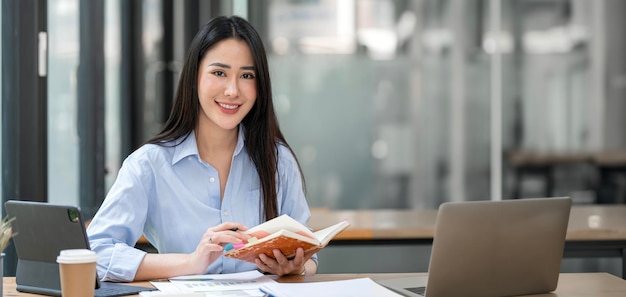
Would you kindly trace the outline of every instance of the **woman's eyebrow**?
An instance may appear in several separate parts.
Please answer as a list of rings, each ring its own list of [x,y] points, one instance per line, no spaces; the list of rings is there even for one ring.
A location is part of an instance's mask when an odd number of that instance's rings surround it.
[[[230,69],[232,67],[229,65],[218,62],[213,62],[215,63],[212,63],[208,66],[215,66],[219,67],[226,68]]]
[[[231,69],[231,66],[223,63],[218,62],[214,62],[214,63],[209,64],[209,66],[214,66],[224,68]],[[253,66],[243,66],[239,68],[243,70],[255,70],[255,67]]]

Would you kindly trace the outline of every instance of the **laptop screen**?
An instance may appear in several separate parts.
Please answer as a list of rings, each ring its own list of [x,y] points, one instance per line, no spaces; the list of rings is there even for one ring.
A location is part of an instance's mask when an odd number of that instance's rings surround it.
[[[571,205],[571,199],[566,197],[560,198],[541,198],[492,201],[452,202],[442,204],[438,212],[427,280],[423,277],[399,279],[378,282],[407,295],[413,294],[407,289],[426,284],[425,292],[427,297],[444,297],[470,296],[493,297],[525,295],[550,292],[556,289],[559,275]]]

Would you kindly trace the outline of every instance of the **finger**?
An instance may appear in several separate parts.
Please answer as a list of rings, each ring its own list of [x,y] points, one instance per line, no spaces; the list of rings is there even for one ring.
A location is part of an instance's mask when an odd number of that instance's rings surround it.
[[[236,224],[228,229],[232,229],[231,230],[235,228],[238,230],[232,230],[236,232],[237,231],[247,231],[248,229],[249,228],[245,225],[238,223],[234,223]]]
[[[220,245],[215,243],[210,243],[207,241],[203,241],[197,246],[201,249],[206,252],[221,252],[224,250],[223,246]]]
[[[260,254],[259,257],[260,260],[263,264],[268,270],[267,271],[272,273],[276,273],[280,267],[277,261],[276,261],[272,258],[264,254]]]
[[[299,267],[306,261],[304,258],[304,251],[301,247],[296,250],[296,254],[292,261],[294,265],[294,266]]]
[[[211,231],[206,233],[203,240],[211,244],[222,244],[222,245],[227,243],[238,244],[248,240],[249,236],[245,234],[239,232],[225,231],[219,232],[215,232]]]
[[[314,251],[309,251],[311,252],[304,253],[303,258],[305,261],[311,258],[316,252]]]
[[[263,263],[271,269],[275,270],[279,268],[280,267],[279,264],[276,260],[276,259],[270,257],[264,254],[260,254],[259,257]]]
[[[220,249],[224,249],[223,248],[220,244],[221,239],[220,238],[219,236],[215,235],[210,235],[212,236],[208,236],[205,240],[204,238],[200,243],[202,245],[210,246],[214,247],[213,249],[213,250],[217,249],[215,247],[219,247]]]
[[[199,244],[206,243],[212,243],[216,240],[215,235],[213,232],[207,232],[209,231],[205,232],[200,240]]]
[[[284,256],[280,250],[274,248],[273,253],[277,263],[281,266],[283,266],[289,263],[289,260]]]
[[[227,222],[229,223],[224,223],[223,226],[222,225],[224,231],[231,231],[235,232],[240,231],[246,231],[248,228],[244,225],[240,223]]]
[[[269,263],[271,260],[268,256],[262,253],[260,255],[259,253],[259,258],[264,264],[269,266]]]
[[[207,249],[211,252],[222,252],[224,249],[221,245],[213,244],[209,245],[208,244]]]
[[[233,244],[243,244],[246,239],[244,236],[242,236],[234,234],[230,234],[230,232],[224,232],[226,233],[221,233],[219,236],[221,245],[222,244],[230,243]]]
[[[220,244],[222,240],[220,235],[217,233],[212,233],[207,237],[206,242],[210,244]]]
[[[240,223],[232,222],[225,222],[221,224],[214,227],[209,228],[208,230],[213,231],[231,231],[231,230],[244,231],[248,229],[246,226]],[[234,232],[236,232],[237,231],[232,231]]]
[[[258,268],[265,272],[271,273],[272,272],[271,268],[270,268],[258,258],[257,259],[256,257],[255,262]]]
[[[235,232],[231,231],[227,231],[226,234],[231,237],[235,238],[241,241],[245,241],[247,242],[250,238],[251,236],[242,232],[237,231]]]

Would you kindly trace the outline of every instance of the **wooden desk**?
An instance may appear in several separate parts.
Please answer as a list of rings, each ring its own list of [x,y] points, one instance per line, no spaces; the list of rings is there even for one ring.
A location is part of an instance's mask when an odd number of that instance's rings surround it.
[[[547,294],[532,295],[532,297],[575,297],[582,296],[605,297],[621,297],[626,296],[626,281],[607,273],[562,273],[559,278],[559,282],[557,288],[553,293]],[[328,281],[348,279],[363,277],[369,277],[375,280],[379,280],[400,277],[405,277],[419,275],[424,275],[417,273],[403,273],[399,274],[321,274],[309,276],[292,276],[277,278],[277,282],[307,282]],[[16,292],[15,277],[5,277],[3,280],[3,297],[42,296],[40,295]],[[139,282],[132,285],[152,286],[147,282]]]
[[[328,210],[324,211],[314,211],[308,225],[315,230],[321,229],[341,220],[346,219],[350,221],[351,226],[338,235],[329,245],[336,246],[390,245],[403,244],[413,245],[432,244],[434,233],[437,211],[433,210]],[[602,206],[573,206],[571,211],[564,253],[564,257],[582,258],[589,257],[622,257],[622,277],[626,279],[626,205],[604,205]]]

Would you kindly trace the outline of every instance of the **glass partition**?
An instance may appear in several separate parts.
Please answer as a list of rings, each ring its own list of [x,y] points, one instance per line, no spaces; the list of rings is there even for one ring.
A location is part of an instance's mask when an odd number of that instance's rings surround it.
[[[0,5],[0,32],[2,32],[2,5]],[[2,116],[1,118],[2,112],[2,104],[0,104],[0,131],[2,131]],[[2,71],[0,71],[0,94],[2,94],[2,80],[3,82],[2,75]],[[2,49],[3,47],[2,42],[2,38],[0,38],[0,57],[2,57]],[[0,179],[0,193],[4,193],[3,190],[3,186],[2,179]],[[2,144],[1,140],[2,138],[0,136],[0,155],[2,155]],[[2,162],[0,162],[0,172],[4,172]],[[2,69],[2,59],[0,59],[0,69]],[[0,205],[0,213],[2,213],[3,205]]]
[[[514,1],[503,1],[503,8],[505,33],[512,45],[506,54],[508,62],[503,68],[507,107],[504,120],[504,151],[506,172],[505,196],[514,198],[525,197],[572,196],[576,203],[600,203],[604,201],[617,201],[622,200],[611,181],[600,175],[604,166],[596,161],[608,151],[624,149],[626,142],[623,133],[615,133],[623,124],[621,120],[606,120],[608,114],[623,114],[624,108],[612,84],[611,69],[623,69],[622,63],[609,65],[617,56],[621,41],[621,34],[610,34],[620,23],[626,7],[619,1],[608,0],[604,1],[540,1],[518,0]],[[617,157],[615,165],[624,164]]]
[[[624,126],[620,54],[623,46],[618,34],[625,5],[618,1],[544,1],[522,0],[498,1],[421,0],[303,1],[274,0],[261,7],[256,5],[238,9],[252,15],[263,15],[259,28],[267,47],[274,86],[275,102],[282,128],[301,161],[308,184],[308,197],[313,207],[344,208],[434,208],[446,201],[491,199],[492,178],[493,163],[501,153],[502,169],[502,198],[569,195],[582,203],[604,201],[602,197],[624,201],[623,178],[604,179],[591,159],[606,151],[619,151],[626,146],[626,138],[619,127]],[[77,201],[76,77],[78,53],[78,0],[49,0],[50,83],[49,90],[50,198]],[[159,91],[157,81],[165,66],[159,59],[163,38],[161,0],[145,0],[142,11],[145,98],[143,102],[142,137],[152,136],[162,123],[163,101],[170,99]],[[117,100],[120,44],[119,1],[106,1],[106,127],[107,189],[120,166],[120,106]],[[547,175],[545,171],[524,173],[524,162],[538,154],[549,161],[565,156],[565,165]],[[495,54],[501,55],[501,78],[493,81],[492,72]],[[501,112],[500,139],[492,139],[494,114]],[[501,106],[492,106],[493,83],[500,83]],[[494,3],[499,5],[500,28],[493,28]]]
[[[268,10],[268,29],[267,44],[279,118],[286,135],[300,159],[308,184],[308,197],[313,207],[344,208],[432,208],[446,200],[489,200],[489,142],[489,62],[489,56],[480,47],[478,17],[482,7],[455,1],[389,1],[271,1]],[[460,197],[454,197],[451,184],[465,188]]]
[[[447,201],[572,195],[577,203],[601,203],[626,201],[626,181],[612,170],[615,166],[626,167],[626,135],[620,132],[625,124],[622,81],[624,43],[619,32],[626,7],[621,1],[552,0],[468,1],[449,0],[395,1],[297,1],[275,0],[268,4],[266,42],[269,52],[279,118],[287,136],[300,158],[308,181],[309,199],[314,206],[336,208],[432,208]],[[492,68],[502,74],[494,78]]]
[[[77,73],[79,54],[79,0],[48,0],[48,98],[48,201],[53,203],[66,204],[78,204],[79,176],[79,147],[77,129]]]
[[[122,112],[120,104],[120,92],[121,50],[121,35],[120,0],[106,0],[105,5],[105,75],[105,163],[106,168],[105,183],[105,189],[109,189],[117,176],[117,173],[121,165],[121,124],[121,116]]]

